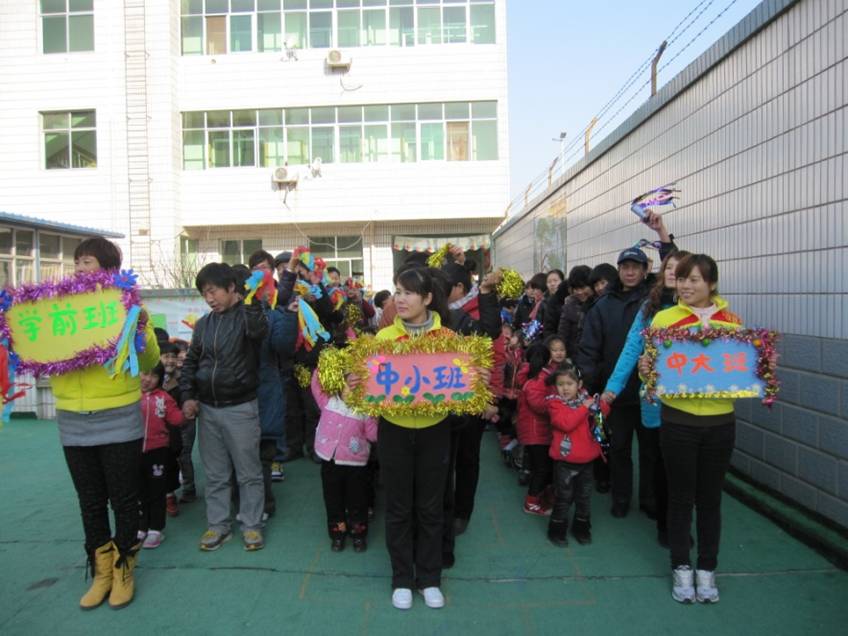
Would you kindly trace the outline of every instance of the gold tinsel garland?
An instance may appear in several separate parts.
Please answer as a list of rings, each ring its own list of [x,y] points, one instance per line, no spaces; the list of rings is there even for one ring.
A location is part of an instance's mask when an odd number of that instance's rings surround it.
[[[308,368],[301,364],[295,364],[293,368],[293,373],[296,381],[301,388],[306,388],[310,386],[311,382],[311,374]]]
[[[524,282],[521,276],[514,270],[506,268],[501,268],[502,278],[501,282],[498,284],[497,289],[498,296],[503,299],[509,299],[514,300],[520,298],[524,292],[525,286]]]
[[[358,303],[350,302],[346,302],[344,311],[346,323],[352,328],[356,328],[360,322],[364,320],[364,315],[361,308]]]
[[[451,243],[446,243],[446,244],[433,253],[427,260],[427,266],[433,268],[439,269],[443,266],[452,247]]]
[[[468,367],[489,370],[493,364],[492,339],[480,336],[459,336],[448,330],[442,332],[407,340],[379,340],[371,336],[363,336],[353,341],[343,350],[328,348],[321,352],[318,364],[318,375],[323,389],[328,393],[339,393],[344,385],[344,378],[351,373],[363,379],[351,392],[346,399],[347,405],[359,412],[374,416],[391,415],[421,417],[444,416],[448,414],[480,414],[493,402],[493,396],[486,381],[478,374],[474,374],[469,393],[474,393],[459,400],[452,400],[439,403],[417,404],[367,401],[365,380],[368,376],[367,360],[375,355],[399,355],[441,353],[465,353],[469,355]]]

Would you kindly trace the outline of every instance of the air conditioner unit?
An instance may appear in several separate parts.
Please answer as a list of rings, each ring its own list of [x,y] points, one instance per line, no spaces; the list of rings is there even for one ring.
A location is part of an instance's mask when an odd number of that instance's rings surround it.
[[[273,180],[276,184],[284,186],[295,186],[298,181],[298,174],[286,167],[277,167],[273,172]]]
[[[352,62],[351,58],[347,57],[339,49],[331,49],[328,53],[325,62],[328,67],[333,70],[349,70],[351,66]]]

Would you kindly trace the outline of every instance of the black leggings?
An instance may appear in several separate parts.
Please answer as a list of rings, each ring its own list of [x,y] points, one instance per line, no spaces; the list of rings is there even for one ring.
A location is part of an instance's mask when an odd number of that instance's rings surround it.
[[[549,445],[529,445],[524,446],[531,465],[529,467],[531,474],[528,490],[528,496],[540,496],[545,489],[552,483],[553,461],[549,455]]]
[[[169,489],[170,476],[168,472],[171,468],[168,463],[169,457],[173,452],[166,447],[151,450],[142,454],[139,488],[140,514],[139,529],[143,531],[153,530],[161,531],[165,528],[166,516],[166,495]]]
[[[128,442],[95,446],[67,446],[62,448],[78,496],[85,535],[85,547],[88,554],[113,539],[106,502],[110,502],[115,518],[114,541],[121,555],[127,555],[136,543],[139,526],[139,478],[142,443],[141,439]]]

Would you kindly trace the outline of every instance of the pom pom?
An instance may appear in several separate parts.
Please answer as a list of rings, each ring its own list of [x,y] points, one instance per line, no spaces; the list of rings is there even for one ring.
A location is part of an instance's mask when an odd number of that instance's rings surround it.
[[[437,269],[442,267],[446,261],[452,245],[448,243],[446,244],[433,253],[427,260],[428,267],[435,268]]]
[[[298,385],[302,388],[308,388],[311,383],[311,374],[308,368],[301,364],[295,364],[293,369],[294,377]]]
[[[520,298],[524,291],[525,285],[523,280],[519,274],[514,270],[505,268],[501,268],[502,279],[497,288],[498,296],[503,299],[509,299],[514,300]]]
[[[327,394],[339,394],[344,388],[346,375],[352,370],[352,363],[349,353],[345,350],[339,349],[332,347],[327,347],[320,353],[318,364],[318,378],[322,388]]]

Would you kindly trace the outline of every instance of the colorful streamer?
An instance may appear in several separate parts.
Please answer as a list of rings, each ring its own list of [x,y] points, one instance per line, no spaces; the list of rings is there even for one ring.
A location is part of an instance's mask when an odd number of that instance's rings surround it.
[[[136,305],[129,309],[114,356],[106,362],[105,366],[113,379],[128,370],[133,377],[137,377],[139,373],[137,343],[134,335],[137,325],[141,310],[140,306]]]
[[[303,344],[307,351],[311,351],[316,346],[320,340],[327,342],[331,341],[331,337],[321,324],[317,315],[309,304],[301,301],[298,305],[298,319],[299,331],[298,342]]]
[[[252,304],[254,297],[265,302],[273,309],[277,306],[277,288],[272,272],[268,271],[255,270],[245,283],[245,288],[248,292],[245,298],[244,303],[248,305]]]

